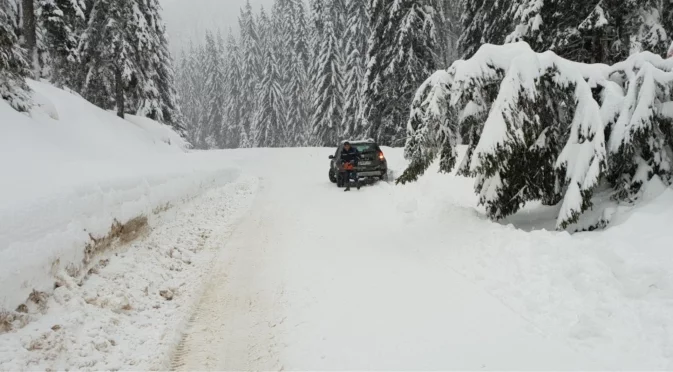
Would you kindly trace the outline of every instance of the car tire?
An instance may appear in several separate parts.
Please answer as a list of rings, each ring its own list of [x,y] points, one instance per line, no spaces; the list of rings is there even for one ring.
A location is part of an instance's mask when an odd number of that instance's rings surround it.
[[[337,183],[337,178],[335,174],[333,169],[330,169],[329,174],[329,179],[331,183]]]

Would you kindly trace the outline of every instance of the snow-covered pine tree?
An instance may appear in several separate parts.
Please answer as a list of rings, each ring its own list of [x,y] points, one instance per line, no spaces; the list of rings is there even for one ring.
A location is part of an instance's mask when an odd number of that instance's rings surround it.
[[[648,50],[657,53],[663,53],[667,46],[671,29],[666,29],[666,16],[671,6],[660,0],[589,0],[585,1],[567,0],[548,1],[530,0],[461,0],[464,10],[462,18],[463,32],[459,41],[459,46],[464,57],[471,57],[483,43],[500,44],[506,42],[527,41],[535,51],[551,50],[563,57],[582,62],[614,63],[626,58],[632,53]]]
[[[334,32],[337,38],[341,43],[340,45],[342,49],[344,46],[344,37],[346,33],[347,29],[348,19],[348,9],[347,0],[331,0],[329,3],[328,1],[329,13],[325,16],[330,18],[333,23]]]
[[[244,137],[246,134],[242,126],[242,118],[245,112],[241,102],[243,85],[241,68],[240,53],[238,42],[235,38],[232,31],[230,29],[227,41],[227,50],[226,57],[227,61],[226,78],[226,125],[225,148],[240,148],[242,143],[249,142]]]
[[[25,81],[25,77],[30,73],[17,37],[15,33],[15,6],[8,0],[0,0],[0,97],[7,102],[15,109],[19,111],[27,111],[30,107],[30,98],[28,93],[29,89]]]
[[[628,53],[632,28],[632,19],[635,9],[635,2],[631,0],[593,0],[582,2],[574,2],[570,0],[563,0],[553,3],[536,2],[531,0],[526,0],[519,4],[515,3],[508,13],[513,20],[512,33],[506,38],[506,42],[526,41],[537,51],[552,49],[564,57],[579,61],[594,62],[606,62],[612,59],[620,59]]]
[[[138,113],[171,126],[177,131],[184,135],[184,126],[182,114],[177,99],[175,73],[173,66],[173,59],[170,53],[165,25],[161,17],[161,7],[158,0],[137,0],[141,14],[144,16],[146,24],[142,36],[148,38],[144,52],[140,57],[145,64],[144,69],[147,79],[152,81],[147,86],[145,95],[155,101],[141,106],[152,108],[145,110],[141,109]],[[146,103],[151,99],[145,98]]]
[[[398,180],[398,184],[416,181],[423,174],[439,154],[440,158],[440,171],[447,173],[453,170],[457,159],[455,145],[461,142],[468,145],[467,153],[458,169],[458,173],[465,176],[472,176],[470,168],[470,160],[480,140],[488,114],[499,93],[499,87],[513,58],[522,53],[529,52],[531,48],[524,44],[505,47],[484,46],[468,61],[458,60],[446,71],[441,70],[431,76],[419,89],[414,99],[409,123],[407,129],[408,137],[405,149],[405,156],[412,163]],[[480,73],[470,73],[476,70]]]
[[[348,0],[347,7],[347,15],[348,21],[344,38],[345,51],[347,56],[344,72],[345,76],[345,90],[343,122],[341,126],[342,130],[340,134],[342,138],[358,138],[364,134],[361,105],[364,88],[366,69],[367,43],[370,35],[368,21],[367,7],[365,2],[361,0]]]
[[[460,36],[460,17],[461,15],[460,0],[436,0],[437,4],[435,6],[437,10],[435,18],[435,22],[437,35],[437,64],[438,68],[447,69],[455,60],[459,59],[458,39]]]
[[[208,130],[207,123],[207,116],[208,112],[207,107],[208,98],[206,88],[206,82],[208,79],[206,72],[208,67],[207,64],[207,53],[205,45],[202,45],[197,48],[196,52],[193,56],[193,66],[195,66],[195,73],[193,76],[195,87],[195,95],[198,99],[194,108],[195,120],[194,124],[197,129],[194,135],[197,139],[206,138],[207,136],[202,133]],[[206,144],[202,142],[197,145],[197,147],[203,149],[207,148]]]
[[[294,53],[300,58],[300,62],[303,64],[302,69],[306,71],[308,69],[310,56],[309,33],[308,21],[306,8],[304,0],[289,0],[289,22],[292,27],[292,45],[291,47]]]
[[[581,214],[593,206],[592,194],[603,179],[614,189],[614,199],[631,202],[641,195],[642,186],[656,176],[668,186],[673,178],[673,61],[648,52],[640,53],[612,66],[582,64],[568,61],[549,52],[536,54],[525,42],[502,46],[484,45],[470,60],[456,61],[448,71],[439,71],[421,85],[413,104],[406,153],[411,163],[399,182],[415,181],[441,153],[440,170],[445,172],[453,170],[456,160],[455,144],[467,133],[473,141],[460,170],[476,179],[476,190],[491,217],[498,219],[514,213],[529,201],[538,200],[548,205],[560,204],[557,228],[565,229],[578,222]]]
[[[666,51],[668,46],[673,39],[673,28],[666,28],[666,17],[673,7],[673,4],[664,0],[650,0],[642,1],[635,2],[642,7],[641,11],[636,13],[636,18],[638,16],[640,28],[635,32],[635,40],[632,42],[631,51],[650,51],[656,54],[663,55]]]
[[[37,12],[35,6],[35,0],[22,0],[21,3],[22,31],[21,39],[22,39],[27,58],[31,65],[33,77],[39,78],[41,68],[40,63],[38,46],[37,17]]]
[[[484,43],[499,44],[503,44],[507,36],[513,29],[513,18],[507,14],[512,7],[519,6],[521,2],[529,0],[461,0],[462,15],[461,19],[462,31],[458,43],[458,47],[461,53],[462,58],[466,59],[472,57]]]
[[[134,62],[138,67],[140,78],[138,78],[134,102],[130,106],[132,109],[137,107],[135,114],[146,117],[159,121],[163,121],[163,112],[161,108],[160,97],[158,85],[160,79],[155,64],[161,58],[158,54],[160,46],[158,40],[158,36],[155,31],[152,10],[148,8],[149,3],[142,0],[136,0],[138,8],[138,17],[143,17],[137,20],[137,28],[134,35],[137,39],[139,46],[134,57]]]
[[[253,130],[254,135],[253,142],[257,147],[278,147],[283,146],[286,140],[285,135],[285,99],[280,84],[281,79],[273,48],[267,48],[263,78],[258,88],[259,100],[257,108],[257,112],[254,119],[255,126]]]
[[[272,46],[277,65],[278,83],[282,89],[284,102],[282,106],[283,112],[277,113],[283,115],[283,127],[278,134],[279,136],[278,145],[287,146],[296,146],[302,142],[301,132],[305,130],[306,125],[306,65],[308,60],[306,38],[306,25],[305,10],[302,0],[276,0],[272,9],[271,19],[272,17],[273,37]]]
[[[145,45],[139,45],[138,32],[143,29],[144,18],[134,0],[94,0],[89,18],[88,25],[82,36],[79,48],[83,68],[86,77],[81,90],[85,98],[100,107],[107,109],[116,109],[117,115],[123,118],[126,112],[136,112],[138,108],[137,104],[142,95],[138,88],[143,86],[145,82],[140,82],[144,77],[138,52]]]
[[[262,6],[257,21],[261,56],[259,58],[262,68],[256,89],[256,102],[253,117],[251,138],[253,147],[278,147],[284,141],[279,136],[284,135],[285,115],[285,106],[282,91],[283,77],[280,71],[283,55],[283,47],[278,45],[283,43],[280,39],[278,34],[283,26],[278,18],[280,14],[276,13],[272,14],[273,19],[269,17]]]
[[[667,34],[668,38],[668,43],[673,45],[673,6],[666,6],[666,2],[660,2],[661,6],[659,9],[661,16],[661,24]],[[664,56],[668,56],[665,53]]]
[[[433,33],[435,49],[434,53],[436,58],[435,65],[438,69],[446,69],[449,65],[449,56],[451,48],[450,40],[448,19],[446,18],[447,12],[445,8],[449,5],[447,0],[427,0],[434,10],[433,22],[434,26],[434,31]]]
[[[245,134],[243,137],[246,141],[241,143],[241,147],[251,147],[254,145],[252,141],[254,134],[251,132],[252,128],[252,120],[253,116],[256,111],[257,93],[257,87],[262,71],[260,67],[261,53],[257,26],[253,16],[252,7],[249,1],[247,1],[245,8],[241,10],[241,14],[239,18],[240,32],[241,71],[242,75],[241,98],[241,102],[243,109],[248,110],[242,117],[241,124]]]
[[[82,83],[83,77],[80,73],[78,48],[80,37],[86,22],[85,15],[86,5],[84,0],[39,0],[39,8],[40,22],[42,26],[50,59],[49,74],[49,80],[57,86],[77,89]]]
[[[340,58],[339,45],[332,20],[327,16],[325,20],[320,51],[316,58],[317,64],[315,79],[316,79],[314,109],[313,123],[314,127],[313,132],[315,145],[322,146],[335,146],[339,140],[339,128],[342,123],[343,109],[343,78],[341,69],[343,62]]]
[[[380,126],[386,103],[383,84],[385,79],[384,73],[386,62],[389,58],[390,51],[387,47],[389,42],[392,38],[391,32],[393,28],[387,27],[389,8],[386,1],[380,0],[369,0],[369,22],[370,36],[368,41],[367,60],[362,105],[361,103],[362,113],[363,127],[369,134],[369,128],[373,126]]]
[[[476,190],[490,217],[499,219],[515,213],[528,201],[541,200],[553,205],[561,200],[561,209],[557,221],[557,228],[564,229],[578,221],[581,214],[591,208],[593,192],[607,168],[607,154],[600,108],[597,102],[593,100],[592,90],[581,70],[574,68],[573,64],[552,54],[538,54],[528,52],[513,59],[501,86],[499,94],[487,119],[479,142],[471,160],[471,171],[477,175]]]
[[[206,78],[205,83],[205,115],[203,123],[203,128],[200,134],[199,143],[206,148],[210,149],[224,147],[224,141],[222,135],[225,118],[225,107],[226,103],[225,88],[225,78],[223,69],[224,65],[222,59],[221,51],[215,37],[211,32],[206,32],[205,55],[205,64],[206,68],[205,73]]]
[[[328,12],[327,11],[328,6],[324,0],[309,0],[310,8],[312,39],[312,44],[319,44],[320,36],[324,30],[325,23]]]
[[[436,31],[434,23],[436,12],[432,0],[396,0],[387,3],[374,0],[371,6],[372,34],[369,46],[366,97],[365,115],[369,126],[368,130],[370,137],[375,138],[383,144],[391,144],[404,137],[405,124],[409,117],[409,107],[417,87],[431,74],[436,70],[436,60],[435,51]]]
[[[260,79],[262,75],[264,70],[264,64],[263,60],[266,55],[267,49],[271,47],[273,42],[277,40],[276,39],[273,34],[274,30],[273,25],[271,19],[268,15],[264,7],[262,6],[258,15],[256,19],[257,31],[259,43],[259,54],[257,57],[260,62]]]
[[[288,80],[284,88],[284,96],[287,97],[287,102],[285,122],[287,129],[287,146],[305,146],[309,144],[311,126],[310,128],[309,105],[309,89],[307,89],[308,77],[302,57],[298,51],[293,50],[291,56],[288,74]]]
[[[320,62],[319,58],[321,51],[325,30],[325,23],[328,17],[329,10],[327,0],[309,0],[310,14],[308,33],[309,61],[307,67],[307,88],[306,92],[307,104],[307,114],[308,118],[307,127],[307,145],[312,145],[318,142],[315,137],[315,131],[316,125],[315,120],[315,103],[318,98],[318,94],[316,88],[320,83]]]
[[[287,78],[284,89],[287,101],[286,121],[290,137],[288,145],[293,146],[306,146],[309,142],[311,129],[309,120],[310,94],[308,73],[310,53],[306,9],[303,0],[288,0],[289,9],[288,14],[288,22],[291,26],[291,40],[289,60],[289,65],[287,69]]]
[[[290,57],[292,50],[292,33],[290,0],[274,0],[270,16],[270,36],[269,34],[270,46],[273,48],[278,65],[279,72],[281,76],[281,86],[284,87],[287,82],[287,72],[289,68],[290,61]]]
[[[626,61],[615,65],[612,74],[613,80],[605,84],[604,95],[607,123],[609,130],[610,165],[608,179],[616,191],[619,199],[628,201],[637,199],[642,186],[652,178],[656,176],[669,185],[673,177],[673,112],[673,59],[664,60],[660,57],[652,54],[639,54],[631,57]],[[612,84],[618,88],[608,89]]]
[[[417,181],[419,177],[425,173],[440,151],[442,162],[441,171],[448,172],[455,166],[456,156],[455,146],[458,136],[455,126],[456,121],[450,104],[452,85],[455,73],[439,70],[422,84],[415,96],[411,108],[410,119],[407,128],[408,136],[405,149],[405,157],[411,162],[404,173],[398,178],[397,183],[404,184]]]
[[[176,81],[180,107],[184,108],[183,113],[184,115],[186,138],[191,144],[196,145],[198,142],[194,136],[197,130],[196,123],[195,107],[197,102],[196,91],[195,89],[193,75],[195,72],[192,66],[192,60],[191,55],[183,49],[178,60],[177,67]],[[190,45],[189,52],[194,53],[194,46]]]

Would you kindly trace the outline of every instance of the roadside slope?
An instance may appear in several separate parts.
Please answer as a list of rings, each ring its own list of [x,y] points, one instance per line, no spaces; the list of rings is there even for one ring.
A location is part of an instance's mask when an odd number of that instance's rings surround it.
[[[153,211],[195,196],[212,187],[223,185],[236,179],[241,172],[224,158],[209,162],[202,154],[185,153],[186,144],[169,127],[146,119],[130,118],[139,124],[117,118],[114,114],[100,109],[77,96],[44,83],[30,82],[37,105],[29,114],[17,113],[2,100],[0,107],[0,166],[2,172],[0,190],[0,311],[13,311],[26,300],[32,291],[51,292],[54,286],[54,273],[65,270],[82,274],[86,271],[86,247],[109,235],[115,228],[135,219],[151,218]]]

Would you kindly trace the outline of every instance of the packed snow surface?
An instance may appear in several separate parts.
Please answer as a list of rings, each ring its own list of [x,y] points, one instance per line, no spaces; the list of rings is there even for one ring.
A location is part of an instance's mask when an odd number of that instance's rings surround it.
[[[417,183],[404,187],[382,182],[347,194],[327,181],[328,149],[259,149],[201,153],[203,163],[232,163],[241,169],[239,178],[157,218],[149,236],[121,250],[84,279],[81,286],[69,284],[57,289],[44,310],[27,327],[0,335],[0,370],[63,369],[293,370],[432,370],[436,369],[537,370],[663,370],[673,368],[673,284],[669,229],[673,221],[673,189],[651,184],[650,204],[620,213],[608,230],[573,235],[536,229],[549,221],[530,207],[520,213],[513,225],[492,223],[477,209],[470,179],[431,172]],[[393,169],[405,168],[401,150],[384,149]],[[166,288],[175,296],[170,302],[159,294]],[[525,232],[522,221],[530,224]]]

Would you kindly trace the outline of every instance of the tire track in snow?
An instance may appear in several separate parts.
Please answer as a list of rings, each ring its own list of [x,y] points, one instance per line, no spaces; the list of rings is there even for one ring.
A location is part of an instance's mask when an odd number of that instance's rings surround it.
[[[279,337],[275,334],[277,324],[282,324],[283,319],[277,319],[276,310],[281,309],[284,294],[281,283],[269,290],[266,281],[258,280],[260,273],[268,272],[264,258],[271,243],[270,235],[275,231],[272,219],[268,218],[269,200],[257,199],[251,214],[239,225],[215,262],[210,280],[185,332],[171,365],[173,371],[211,370],[281,370]],[[262,183],[260,190],[265,187]]]

